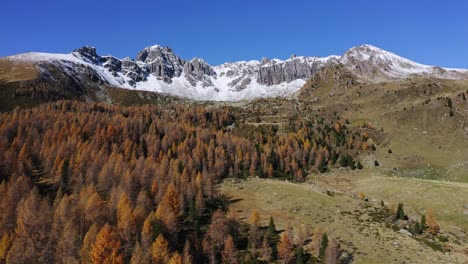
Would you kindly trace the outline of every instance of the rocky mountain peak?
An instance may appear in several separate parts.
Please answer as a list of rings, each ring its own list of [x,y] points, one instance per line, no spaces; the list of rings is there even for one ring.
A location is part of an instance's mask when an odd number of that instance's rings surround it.
[[[136,61],[144,64],[144,68],[150,73],[155,75],[155,76],[163,78],[165,82],[170,82],[170,79],[174,77],[178,77],[181,75],[185,61],[173,53],[172,49],[168,47],[163,47],[159,45],[155,45],[153,46],[147,47],[138,53],[136,57]]]
[[[136,61],[140,61],[146,63],[150,63],[156,60],[162,60],[169,63],[170,62],[174,61],[181,60],[178,56],[174,54],[173,50],[169,47],[165,47],[158,45],[153,45],[155,46],[150,46],[145,48],[139,52],[138,53],[136,57]]]
[[[78,54],[87,59],[91,61],[97,61],[99,57],[98,55],[95,47],[88,46],[84,46],[80,48],[73,51],[73,52]]]

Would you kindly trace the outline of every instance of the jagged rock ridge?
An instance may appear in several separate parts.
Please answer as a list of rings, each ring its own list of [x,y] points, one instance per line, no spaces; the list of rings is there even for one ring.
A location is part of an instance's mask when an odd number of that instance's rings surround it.
[[[82,47],[69,54],[29,53],[6,57],[9,60],[33,61],[40,72],[47,73],[45,65],[53,65],[58,69],[77,79],[86,79],[86,84],[90,81],[98,85],[106,85],[129,89],[144,90],[172,94],[198,100],[208,100],[231,101],[276,96],[286,96],[294,93],[323,68],[332,65],[342,65],[350,74],[354,74],[360,81],[375,82],[397,80],[407,78],[413,75],[453,79],[468,79],[468,74],[466,70],[447,69],[419,64],[391,53],[369,45],[364,45],[352,48],[342,56],[330,56],[324,58],[299,56],[292,55],[288,60],[268,59],[225,63],[217,66],[212,66],[199,57],[186,61],[175,54],[171,48],[155,45],[144,49],[137,53],[135,59],[128,58],[120,59],[110,56],[100,56],[94,47]]]

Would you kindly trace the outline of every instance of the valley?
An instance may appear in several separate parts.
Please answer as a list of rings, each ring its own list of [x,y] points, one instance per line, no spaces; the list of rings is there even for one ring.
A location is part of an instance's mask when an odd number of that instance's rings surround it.
[[[148,252],[157,236],[145,236],[152,241],[130,239],[129,235],[143,232],[144,222],[149,220],[169,241],[170,255],[186,254],[183,241],[188,241],[194,262],[217,261],[224,241],[211,232],[218,222],[236,224],[232,235],[238,247],[237,257],[243,261],[264,261],[259,249],[251,249],[253,226],[264,231],[272,215],[281,234],[290,234],[296,248],[302,248],[298,233],[306,226],[312,231],[303,246],[305,258],[313,263],[319,261],[320,254],[316,249],[317,234],[324,232],[337,241],[342,253],[333,260],[343,263],[465,263],[468,258],[468,100],[468,81],[463,70],[453,70],[421,65],[373,47],[365,45],[353,48],[344,55],[324,58],[294,57],[284,61],[272,60],[226,64],[212,68],[201,60],[183,61],[166,48],[152,46],[140,52],[138,63],[97,55],[94,49],[81,49],[65,56],[28,54],[0,59],[0,110],[4,121],[0,120],[3,136],[0,147],[6,153],[0,167],[5,197],[1,205],[8,214],[4,220],[3,239],[13,253],[0,255],[0,262],[18,257],[19,244],[12,245],[7,238],[25,236],[15,226],[17,216],[7,201],[19,203],[22,197],[38,198],[34,190],[39,189],[50,214],[58,214],[58,202],[72,197],[82,199],[85,191],[106,203],[104,215],[89,215],[100,227],[109,222],[126,248],[121,252],[123,263],[136,258],[145,263],[156,256],[136,250],[140,243]],[[160,227],[155,216],[161,205],[171,183],[180,198],[169,197],[181,205],[169,216]],[[122,226],[116,208],[125,193],[128,197],[128,208],[140,210],[134,226]],[[412,226],[431,209],[441,231],[433,235],[427,230],[415,234]],[[159,84],[150,89],[129,85],[129,67],[139,67],[143,83],[156,78]],[[86,231],[74,237],[76,244],[84,243],[86,234],[97,235],[88,221],[77,221]],[[233,76],[244,76],[235,83],[246,85],[245,90],[234,88],[223,79],[230,71]],[[74,259],[90,258],[89,244],[83,253],[70,253]],[[404,204],[405,219],[395,219],[398,203]],[[11,191],[19,183],[26,191],[16,198]],[[64,141],[58,148],[51,135],[59,132]],[[261,222],[252,225],[250,216],[257,209]],[[41,146],[33,140],[33,135],[48,138]],[[214,239],[218,242],[216,249],[202,246]],[[60,150],[58,155],[49,155],[40,148]],[[72,202],[78,210],[87,210],[83,202]],[[115,70],[109,63],[114,66],[127,61],[128,65]],[[33,122],[36,118],[58,130]],[[171,89],[182,80],[191,83]],[[25,159],[14,159],[21,153],[29,153]],[[228,89],[229,96],[220,92],[214,88]],[[63,168],[65,161],[71,161],[66,173]],[[173,233],[178,234],[179,241],[169,239]],[[158,66],[167,73],[153,73]],[[211,82],[214,86],[199,87],[204,82]],[[70,211],[64,221],[73,222]],[[176,217],[178,226],[171,225],[172,217]],[[44,227],[54,224],[43,218]],[[126,173],[117,172],[116,168],[126,168]],[[297,63],[303,67],[298,76]],[[296,72],[289,71],[295,65]]]

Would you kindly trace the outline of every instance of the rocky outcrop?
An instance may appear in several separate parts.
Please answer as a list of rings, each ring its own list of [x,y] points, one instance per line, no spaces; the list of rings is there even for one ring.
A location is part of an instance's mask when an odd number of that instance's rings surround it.
[[[185,63],[182,59],[175,55],[172,50],[168,47],[164,47],[158,45],[150,47],[144,49],[137,54],[136,61],[142,63],[147,72],[154,75],[158,77],[162,77],[166,82],[170,79],[174,77],[179,77],[183,71],[183,67]]]
[[[195,77],[200,78],[205,75],[212,76],[216,75],[216,73],[213,69],[208,63],[203,60],[199,58],[195,58],[185,63],[184,68],[184,73]]]
[[[241,77],[232,81],[228,84],[231,88],[232,86],[236,92],[242,91],[242,90],[246,89],[249,84],[251,83],[252,79],[248,77],[246,78],[241,78]]]
[[[259,69],[258,83],[268,85],[273,85],[280,84],[286,82],[288,83],[298,79],[306,80],[311,78],[319,69],[323,67],[328,60],[318,58],[304,57],[296,57],[294,54],[291,58],[285,61],[262,59],[262,63]]]
[[[73,51],[75,53],[80,54],[78,55],[89,61],[95,63],[100,61],[100,56],[97,55],[96,48],[88,46],[85,46]]]
[[[213,86],[213,84],[209,77],[212,76],[216,76],[216,73],[210,65],[203,60],[199,58],[194,58],[184,64],[184,69],[183,71],[186,79],[190,82],[192,86],[196,86],[197,82],[201,82],[203,87]]]
[[[118,72],[122,70],[122,62],[118,59],[114,57],[110,56],[106,56],[108,57],[103,57],[102,56],[101,61],[104,61],[103,66],[108,69],[112,72],[114,73]]]
[[[122,74],[123,74],[131,79],[135,82],[138,82],[143,81],[147,78],[145,73],[137,63],[129,58],[126,58],[121,61],[122,65]]]

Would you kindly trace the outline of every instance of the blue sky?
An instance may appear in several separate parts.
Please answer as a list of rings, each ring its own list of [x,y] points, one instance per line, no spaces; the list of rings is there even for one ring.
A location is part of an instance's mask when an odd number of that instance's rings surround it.
[[[157,44],[173,47],[175,53],[183,58],[202,57],[213,65],[228,61],[259,59],[263,57],[286,59],[292,54],[316,56],[340,55],[353,46],[364,44],[371,44],[422,63],[449,67],[468,68],[468,1],[422,1],[335,0],[323,1],[270,0],[266,1],[192,0],[114,1],[102,0],[2,0],[0,20],[1,26],[0,57],[23,52],[36,51],[65,53],[85,45],[96,46],[99,54],[111,54],[117,57],[135,57],[136,53],[146,46]]]

